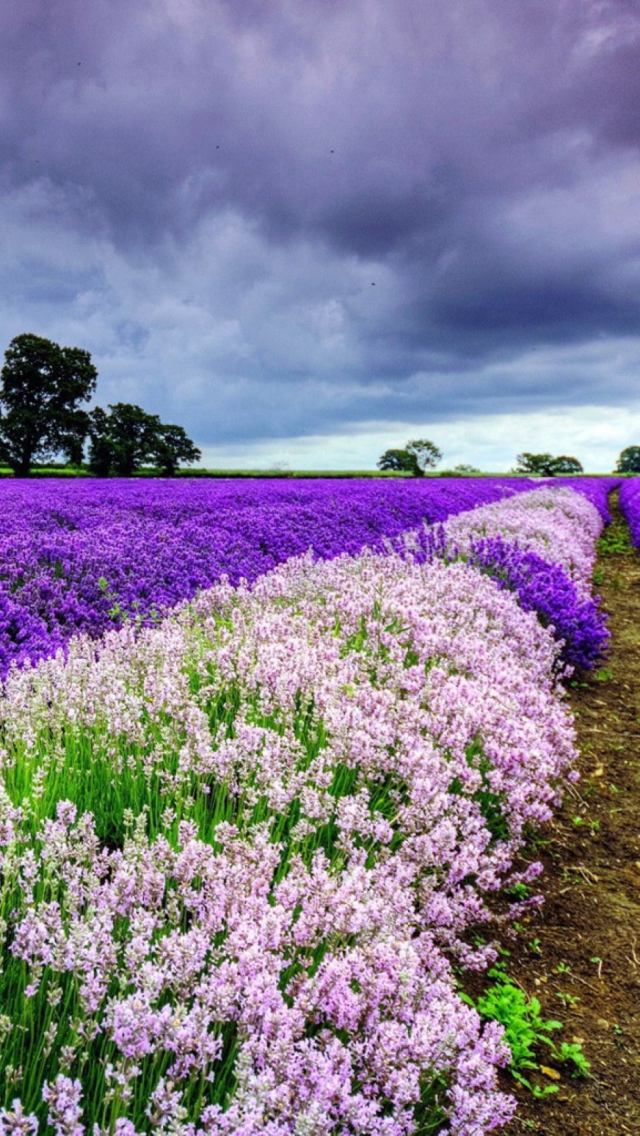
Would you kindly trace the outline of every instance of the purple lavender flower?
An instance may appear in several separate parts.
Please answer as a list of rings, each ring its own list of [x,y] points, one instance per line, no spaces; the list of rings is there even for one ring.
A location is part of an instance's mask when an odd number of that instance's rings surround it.
[[[234,586],[242,579],[252,581],[290,557],[303,554],[310,548],[322,560],[364,549],[382,550],[385,541],[424,523],[435,524],[463,511],[535,488],[540,482],[503,478],[482,479],[233,481],[180,480],[174,483],[134,481],[2,482],[3,515],[0,536],[0,678],[11,665],[48,657],[80,632],[96,637],[126,621],[151,626],[161,613],[226,577]],[[570,484],[605,510],[607,491],[614,479],[582,479]]]
[[[640,478],[635,477],[624,480],[621,486],[619,500],[621,509],[630,529],[632,543],[640,549]]]
[[[524,611],[535,611],[544,626],[550,626],[556,639],[562,642],[561,660],[574,669],[591,669],[599,665],[605,658],[610,635],[605,614],[600,610],[599,599],[581,597],[575,583],[561,565],[545,560],[534,552],[524,550],[498,536],[473,542],[470,561],[495,579],[499,586],[515,592]]]

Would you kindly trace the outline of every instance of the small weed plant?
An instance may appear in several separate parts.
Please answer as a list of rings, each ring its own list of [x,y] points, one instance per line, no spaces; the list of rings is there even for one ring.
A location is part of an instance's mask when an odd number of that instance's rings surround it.
[[[614,523],[604,529],[597,546],[599,554],[606,556],[611,555],[630,554],[634,551],[630,536],[629,530],[626,525]]]
[[[530,997],[508,977],[504,963],[497,963],[488,973],[494,984],[474,1003],[482,1018],[498,1022],[504,1026],[504,1039],[511,1052],[510,1071],[516,1081],[530,1090],[535,1097],[543,1097],[559,1091],[556,1085],[538,1086],[525,1075],[528,1070],[535,1071],[546,1068],[539,1063],[537,1051],[541,1045],[547,1046],[552,1059],[557,1063],[570,1065],[574,1076],[589,1076],[590,1064],[583,1051],[580,1043],[555,1042],[552,1035],[564,1027],[561,1021],[543,1018],[541,1003],[535,996]]]

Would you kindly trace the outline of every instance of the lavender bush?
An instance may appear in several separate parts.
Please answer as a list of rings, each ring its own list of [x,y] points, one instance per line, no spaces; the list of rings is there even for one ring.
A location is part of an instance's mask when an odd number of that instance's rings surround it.
[[[508,1121],[515,1103],[497,1089],[496,1069],[509,1058],[499,1025],[482,1022],[458,995],[452,964],[479,968],[493,957],[492,947],[472,945],[474,928],[493,919],[492,896],[536,875],[538,864],[523,875],[513,868],[527,826],[548,820],[573,769],[573,723],[557,684],[558,645],[550,632],[505,589],[463,561],[408,562],[400,555],[368,552],[324,560],[297,556],[249,585],[218,584],[153,628],[126,626],[97,642],[80,636],[63,655],[9,672],[0,708],[0,926],[3,966],[0,975],[0,1132],[5,1136],[51,1128],[57,1134],[220,1136],[406,1136],[418,1132],[482,1136]],[[594,508],[544,492],[518,513],[528,542],[544,545],[579,575],[589,562],[585,531],[600,527]],[[552,548],[553,517],[564,547]]]
[[[514,590],[523,609],[535,611],[543,624],[550,627],[561,646],[561,661],[572,669],[590,669],[600,664],[605,657],[609,636],[605,615],[591,594],[591,584],[596,554],[596,543],[608,512],[594,494],[577,494],[567,487],[553,485],[512,499],[481,507],[469,514],[462,514],[445,523],[447,540],[468,550],[469,559],[498,580],[500,586]]]
[[[45,1118],[41,1088],[58,1093],[51,1066],[82,1088],[86,1122],[127,1119],[140,1131],[175,1123],[181,1110],[209,1132],[372,1132],[410,1133],[422,1093],[430,1100],[430,1121],[449,1116],[453,1132],[487,1131],[511,1111],[493,1084],[493,1070],[503,1054],[497,1031],[482,1033],[474,1013],[459,1002],[444,949],[478,965],[482,960],[466,945],[464,930],[489,914],[484,898],[505,880],[525,822],[545,816],[573,754],[568,713],[553,694],[553,643],[535,619],[464,565],[410,567],[388,557],[321,563],[294,561],[260,580],[252,591],[219,587],[155,632],[111,634],[103,644],[72,643],[68,661],[54,660],[10,676],[4,706],[6,809],[9,955],[4,1000],[10,1021],[23,1020],[26,998],[33,1027],[9,1036],[2,1057],[13,1069],[30,1068],[19,1089],[24,1108]],[[38,1035],[50,1036],[51,1053],[29,1058],[29,1049]],[[501,631],[487,654],[489,626]]]
[[[608,503],[608,499],[611,492],[620,486],[622,479],[615,477],[603,477],[589,478],[555,478],[551,481],[543,482],[549,487],[563,487],[572,489],[591,502],[598,511],[604,524],[608,524],[612,521]]]
[[[498,536],[473,543],[469,562],[476,565],[493,577],[499,585],[516,593],[521,606],[527,611],[534,611],[544,626],[549,626],[561,646],[560,660],[574,670],[588,670],[600,665],[604,660],[610,636],[605,615],[601,610],[597,599],[581,596],[574,582],[561,565],[547,561],[534,552],[526,551]]]
[[[591,580],[595,559],[596,542],[602,530],[606,499],[593,493],[578,496],[568,488],[554,485],[481,507],[453,517],[440,525],[423,527],[388,543],[389,547],[421,563],[429,562],[435,558],[454,559],[459,556],[493,577],[501,587],[515,592],[524,610],[535,611],[542,623],[550,628],[561,647],[560,662],[571,669],[592,669],[604,660],[609,637],[605,615],[591,593]]]
[[[519,548],[536,553],[545,560],[561,565],[575,583],[581,594],[589,595],[596,556],[596,543],[603,527],[601,514],[585,495],[579,494],[566,487],[553,485],[543,487],[519,496],[480,507],[449,519],[445,524],[448,544],[461,552],[469,552],[475,542],[495,536],[516,544]]]

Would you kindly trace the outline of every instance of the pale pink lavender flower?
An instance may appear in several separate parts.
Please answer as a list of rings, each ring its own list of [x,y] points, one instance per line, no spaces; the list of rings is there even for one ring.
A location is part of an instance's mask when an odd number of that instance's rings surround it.
[[[447,545],[462,552],[469,552],[474,540],[495,536],[514,541],[520,548],[535,552],[544,558],[565,567],[583,594],[588,596],[596,554],[596,542],[603,528],[603,519],[597,508],[583,495],[568,488],[547,486],[527,493],[515,495],[501,501],[493,502],[448,518],[444,523]]]
[[[43,1087],[42,1094],[44,1100],[48,1105],[48,1123],[54,1130],[56,1136],[83,1136],[85,1129],[81,1122],[82,1114],[82,1108],[80,1103],[82,1096],[82,1086],[78,1079],[73,1080],[60,1074],[52,1084],[47,1084]]]
[[[0,1109],[0,1136],[27,1136],[37,1133],[39,1127],[37,1117],[33,1114],[26,1114],[19,1099],[14,1099],[9,1109],[4,1108]]]

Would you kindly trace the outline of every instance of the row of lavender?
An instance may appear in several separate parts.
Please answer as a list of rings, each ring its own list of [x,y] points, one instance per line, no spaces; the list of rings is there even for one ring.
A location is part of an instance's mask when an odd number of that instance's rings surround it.
[[[640,549],[640,478],[631,478],[622,482],[619,499],[622,512],[629,526],[632,543]]]
[[[202,482],[5,482],[2,487],[2,516],[0,524],[0,677],[6,674],[11,664],[48,657],[78,632],[96,636],[129,618],[147,624],[168,608],[227,577],[233,585],[243,578],[251,582],[288,558],[313,549],[321,559],[381,546],[383,541],[424,522],[433,523],[464,510],[531,488],[536,483],[506,479],[416,481]],[[578,481],[576,485],[606,510],[606,481]]]
[[[549,489],[514,496],[448,519],[441,537],[443,555],[426,557],[420,529],[381,553],[291,559],[249,586],[221,582],[153,628],[126,627],[99,640],[73,639],[67,653],[9,674],[2,703],[0,814],[2,969],[0,976],[0,1129],[15,1136],[50,1125],[57,1136],[160,1134],[166,1136],[407,1136],[419,1132],[480,1136],[507,1123],[515,1103],[497,1089],[496,1069],[509,1059],[497,1024],[482,1022],[458,994],[455,968],[486,966],[493,951],[477,944],[476,929],[491,920],[494,896],[536,878],[538,864],[523,875],[513,868],[527,826],[547,821],[575,760],[572,720],[559,687],[559,646],[550,629],[477,566],[482,551],[517,540],[519,554],[554,563],[586,603],[602,517],[584,495]]]
[[[571,531],[566,534],[566,545],[561,538],[562,521],[557,510],[566,510],[570,530],[575,518],[572,514],[572,493],[560,493],[557,486],[549,499],[553,506],[553,515],[545,526],[539,503],[545,497],[539,491],[508,499],[488,510],[480,508],[450,519],[444,525],[426,526],[387,543],[389,547],[424,563],[438,557],[446,559],[462,558],[493,578],[500,587],[514,592],[525,611],[534,611],[543,625],[550,627],[561,648],[559,661],[574,670],[590,670],[603,660],[607,649],[609,636],[604,615],[591,593],[591,573],[593,561],[592,533],[585,531],[581,562],[575,561],[577,547]],[[607,499],[611,482],[604,481],[597,487],[592,485],[588,494],[604,522],[610,521]]]

